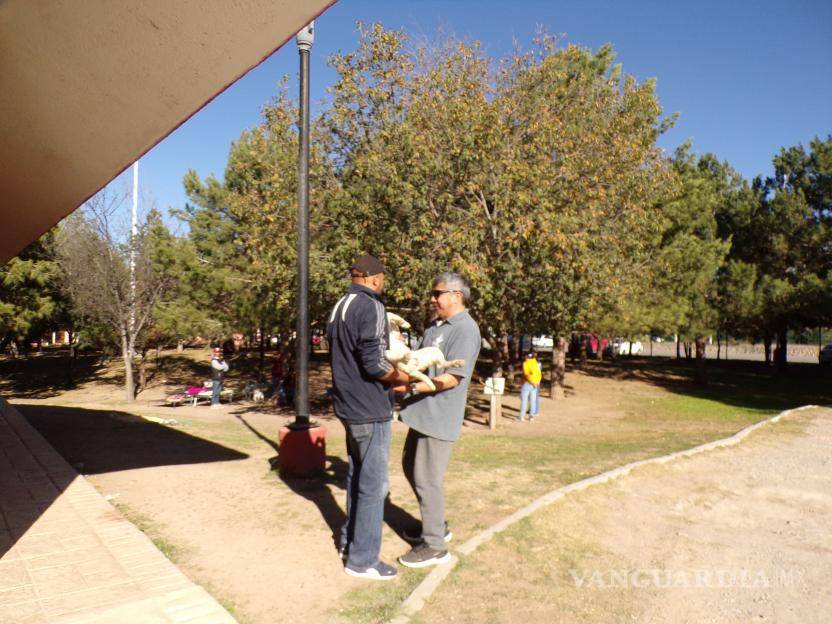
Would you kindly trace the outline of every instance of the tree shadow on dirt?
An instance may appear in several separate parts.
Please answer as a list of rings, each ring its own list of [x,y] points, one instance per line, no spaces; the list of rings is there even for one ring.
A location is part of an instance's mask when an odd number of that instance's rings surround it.
[[[210,360],[200,361],[194,359],[190,356],[183,353],[164,354],[157,363],[153,357],[148,364],[149,376],[149,381],[155,381],[163,377],[166,384],[183,386],[202,385],[203,381],[211,379]]]
[[[274,449],[278,454],[268,459],[271,470],[295,493],[315,504],[331,532],[333,543],[336,549],[339,547],[341,528],[347,520],[344,506],[337,501],[333,493],[333,487],[344,492],[348,466],[347,462],[337,456],[327,455],[325,459],[325,468],[320,474],[306,477],[293,476],[280,471],[279,466],[280,447],[277,442],[263,434],[240,414],[234,414],[237,419],[256,436]],[[418,520],[408,512],[391,502],[389,493],[385,500],[384,520],[390,528],[400,536],[406,530],[418,525]],[[345,498],[346,494],[341,494],[338,498]]]
[[[703,385],[695,382],[695,361],[655,357],[651,358],[623,358],[610,361],[589,362],[582,372],[592,377],[619,380],[635,380],[657,386],[675,394],[711,400],[732,406],[763,411],[777,411],[807,404],[832,404],[832,371],[814,364],[791,363],[786,375],[777,375],[772,367],[762,362],[736,360],[722,361],[708,360],[706,364],[707,384]]]
[[[52,449],[24,448],[18,436],[8,436],[5,441],[7,456],[14,459],[14,463],[4,467],[0,479],[0,509],[13,539],[0,540],[0,556],[6,552],[51,505],[77,476],[76,471],[85,474],[96,474],[156,466],[205,463],[246,459],[248,455],[193,436],[183,431],[122,412],[39,405],[14,405],[17,411],[74,469],[47,462]],[[32,455],[36,450],[46,457],[48,468],[40,468]],[[9,418],[21,419],[13,413]]]
[[[80,354],[73,360],[67,351],[51,350],[38,354],[31,354],[14,359],[6,357],[0,358],[0,393],[17,398],[29,398],[33,399],[50,398],[83,385],[92,380],[102,378],[102,374],[107,368],[105,360],[99,354]]]
[[[15,405],[17,409],[69,463],[85,474],[96,474],[156,466],[205,463],[246,459],[248,455],[189,434],[183,430],[149,421],[141,417],[124,412],[41,405]]]

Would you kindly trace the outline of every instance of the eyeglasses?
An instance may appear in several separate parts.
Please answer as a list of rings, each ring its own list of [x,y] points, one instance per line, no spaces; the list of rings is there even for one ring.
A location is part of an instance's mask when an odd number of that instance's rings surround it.
[[[444,293],[460,292],[462,291],[452,289],[440,290],[435,289],[430,292],[431,297],[437,299]]]

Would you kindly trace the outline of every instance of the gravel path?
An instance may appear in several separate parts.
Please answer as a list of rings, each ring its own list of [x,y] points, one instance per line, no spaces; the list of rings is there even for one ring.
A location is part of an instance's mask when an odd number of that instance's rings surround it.
[[[589,590],[625,586],[628,594],[636,593],[640,622],[696,623],[766,622],[827,623],[832,617],[832,410],[818,408],[756,433],[738,446],[657,467],[645,469],[617,482],[606,495],[604,530],[598,535],[602,547],[628,563],[625,570],[575,570],[575,580]]]

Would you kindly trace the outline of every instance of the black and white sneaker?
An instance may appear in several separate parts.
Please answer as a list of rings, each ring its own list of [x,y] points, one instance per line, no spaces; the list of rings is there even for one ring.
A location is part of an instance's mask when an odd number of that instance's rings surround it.
[[[386,581],[395,579],[397,575],[397,571],[395,567],[389,565],[381,561],[374,566],[361,570],[352,568],[347,564],[344,569],[347,574],[354,577],[372,580]]]
[[[451,560],[450,553],[446,550],[437,550],[432,548],[425,543],[421,543],[414,547],[407,553],[399,557],[399,562],[403,565],[412,568],[420,568],[445,563]]]
[[[404,529],[401,536],[407,541],[415,544],[422,542],[422,534],[421,529],[415,530]],[[445,522],[445,528],[444,539],[445,543],[451,542],[453,538],[453,534],[447,522]]]

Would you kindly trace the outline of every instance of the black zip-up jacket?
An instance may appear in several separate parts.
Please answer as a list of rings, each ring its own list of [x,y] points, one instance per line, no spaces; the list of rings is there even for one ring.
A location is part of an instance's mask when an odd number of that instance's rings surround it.
[[[383,355],[389,344],[389,327],[384,306],[378,294],[366,287],[353,284],[333,308],[327,326],[327,336],[330,347],[333,382],[333,400],[336,417],[347,423],[356,424],[387,421],[392,419],[393,395],[392,388],[378,380],[393,368]]]

